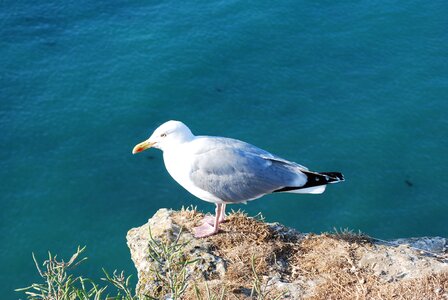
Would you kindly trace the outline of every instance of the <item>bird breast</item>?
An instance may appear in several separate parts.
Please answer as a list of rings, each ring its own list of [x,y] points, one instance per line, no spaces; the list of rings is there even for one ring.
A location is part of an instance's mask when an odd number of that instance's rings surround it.
[[[205,201],[213,203],[222,203],[223,201],[210,193],[206,191],[201,189],[194,184],[190,177],[190,173],[192,168],[192,163],[194,160],[194,153],[189,153],[188,149],[181,147],[177,149],[163,152],[163,157],[165,166],[168,172],[174,180],[189,192],[195,196]]]

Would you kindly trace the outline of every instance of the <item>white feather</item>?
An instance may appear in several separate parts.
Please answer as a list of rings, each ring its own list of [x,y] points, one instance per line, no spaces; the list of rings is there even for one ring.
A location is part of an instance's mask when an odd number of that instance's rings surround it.
[[[288,191],[286,192],[290,193],[309,194],[321,194],[325,191],[326,187],[326,185],[322,185],[320,186],[310,187],[308,188],[294,190]]]

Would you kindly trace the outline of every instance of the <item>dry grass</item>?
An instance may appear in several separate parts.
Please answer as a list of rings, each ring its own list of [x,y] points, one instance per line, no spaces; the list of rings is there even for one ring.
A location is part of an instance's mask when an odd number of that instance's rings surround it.
[[[298,295],[289,295],[284,291],[269,287],[268,281],[272,274],[280,274],[282,282],[296,282],[306,299],[448,299],[448,274],[431,275],[417,280],[403,280],[386,284],[373,274],[372,270],[358,268],[357,262],[363,253],[372,250],[372,241],[368,236],[346,230],[328,234],[300,236],[282,235],[258,218],[251,218],[240,212],[229,214],[228,221],[221,225],[221,233],[206,239],[212,243],[214,252],[226,261],[226,274],[223,280],[213,280],[196,283],[186,291],[186,299],[282,299],[290,297],[294,299],[302,298]],[[174,220],[189,230],[198,225],[203,215],[193,210],[183,210],[175,215]],[[311,291],[307,284],[310,280],[318,283]],[[254,293],[254,287],[257,282],[261,286],[258,293]]]
[[[302,241],[300,245],[300,250],[294,257],[291,262],[302,276],[315,280],[321,280],[310,299],[448,299],[448,273],[444,273],[413,280],[403,280],[385,284],[371,270],[358,268],[356,262],[362,253],[369,250],[372,246],[366,238],[361,235],[350,236],[345,233],[342,239],[339,234],[325,234],[323,235],[312,235]]]
[[[295,246],[297,239],[290,239],[275,232],[270,226],[263,222],[261,216],[251,218],[241,212],[234,212],[228,216],[227,221],[220,225],[221,233],[207,238],[212,244],[213,251],[225,260],[227,269],[224,281],[215,286],[213,281],[207,283],[207,287],[204,283],[196,283],[196,289],[191,288],[187,294],[187,299],[195,299],[198,290],[201,295],[207,295],[206,289],[210,290],[213,295],[220,295],[224,286],[226,291],[224,299],[274,299],[285,292],[272,290],[267,285],[267,276],[276,270],[286,274],[285,270],[279,270],[296,251]],[[203,215],[192,210],[183,210],[172,217],[175,221],[191,230],[202,219]],[[259,285],[258,294],[253,288],[258,284]]]
[[[395,283],[385,286],[375,286],[375,289],[372,289],[372,298],[383,299],[448,299],[448,273],[444,273],[440,274],[427,276],[421,279],[417,279],[405,281],[399,283]]]
[[[357,253],[356,249],[359,247],[368,247],[368,244],[360,246],[359,244],[347,242],[343,239],[337,236],[333,237],[327,234],[323,235],[309,235],[300,245],[300,251],[296,253],[291,262],[295,267],[298,274],[307,278],[321,282],[314,291],[314,295],[309,299],[362,299],[367,297],[368,291],[365,284],[370,278],[365,271],[357,268],[355,262],[357,258]]]

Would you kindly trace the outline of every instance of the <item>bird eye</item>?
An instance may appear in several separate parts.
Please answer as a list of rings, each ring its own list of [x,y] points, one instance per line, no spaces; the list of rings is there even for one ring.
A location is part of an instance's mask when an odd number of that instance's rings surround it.
[[[159,136],[163,137],[166,137],[167,135],[168,134],[164,133]]]

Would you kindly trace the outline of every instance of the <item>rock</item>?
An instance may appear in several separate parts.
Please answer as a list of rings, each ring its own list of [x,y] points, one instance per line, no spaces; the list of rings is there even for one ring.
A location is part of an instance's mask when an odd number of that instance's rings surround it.
[[[390,242],[392,244],[408,245],[413,248],[435,253],[446,253],[448,250],[448,239],[440,237],[421,237],[417,238],[407,238],[397,239]]]
[[[138,273],[138,281],[136,289],[139,295],[155,295],[159,296],[162,291],[161,286],[167,283],[159,279],[156,273],[160,273],[164,277],[169,270],[169,260],[164,257],[159,258],[160,261],[155,260],[151,255],[150,242],[159,243],[163,246],[178,244],[182,251],[179,256],[177,261],[175,256],[172,262],[177,264],[184,262],[197,261],[186,266],[186,274],[189,280],[196,279],[202,277],[209,279],[218,276],[224,276],[225,272],[224,261],[218,256],[211,254],[211,244],[205,240],[195,239],[192,234],[187,231],[182,231],[182,227],[175,223],[172,218],[173,210],[160,209],[146,224],[140,227],[129,230],[127,237],[127,244],[131,251],[131,256]],[[176,249],[174,248],[168,251],[175,253]]]
[[[375,275],[383,282],[392,282],[404,279],[412,279],[446,271],[448,271],[448,265],[427,257],[419,255],[419,253],[405,245],[401,245],[397,247],[393,247],[375,244],[370,251],[366,251],[359,259],[358,263],[358,267],[372,270],[374,275]]]
[[[203,215],[193,210],[175,211],[161,208],[147,223],[128,232],[127,241],[138,275],[137,291],[139,295],[145,295],[161,299],[192,299],[225,296],[224,299],[276,299],[323,299],[336,298],[341,299],[362,298],[367,299],[392,298],[399,295],[405,299],[448,299],[447,239],[439,237],[400,239],[389,242],[375,240],[363,235],[349,233],[323,234],[303,234],[277,223],[266,223],[260,218],[250,218],[241,213],[231,214],[219,234],[203,239],[195,239],[191,232],[193,226],[198,225]]]

